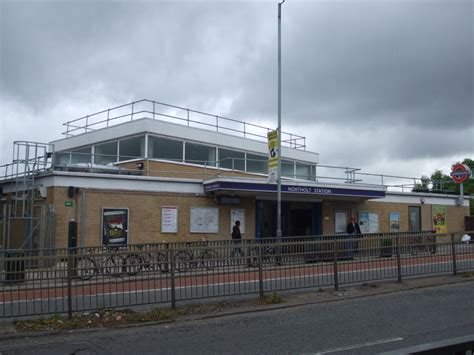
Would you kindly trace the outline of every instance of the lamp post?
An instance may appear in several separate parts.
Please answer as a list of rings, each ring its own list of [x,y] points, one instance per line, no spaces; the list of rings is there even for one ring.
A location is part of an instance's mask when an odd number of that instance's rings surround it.
[[[281,222],[281,165],[282,161],[281,140],[281,7],[285,0],[278,3],[278,129],[277,127],[278,135],[278,157],[277,184],[277,227],[276,236],[278,241],[282,237]]]

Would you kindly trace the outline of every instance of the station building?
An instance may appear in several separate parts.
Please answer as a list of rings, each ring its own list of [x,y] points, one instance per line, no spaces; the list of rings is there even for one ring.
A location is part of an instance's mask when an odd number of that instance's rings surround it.
[[[234,220],[240,220],[242,234],[245,239],[273,238],[276,233],[276,184],[268,179],[268,144],[266,138],[270,128],[147,100],[142,100],[66,122],[63,138],[47,143],[16,141],[13,148],[13,161],[3,166],[4,172],[1,180],[0,229],[2,249],[67,247],[68,222],[74,219],[78,224],[78,246],[148,243],[193,240],[204,238],[211,240],[230,239]],[[302,236],[344,233],[350,217],[354,216],[359,220],[363,233],[412,232],[437,229],[441,233],[461,232],[464,227],[464,217],[469,214],[469,198],[450,195],[412,192],[416,179],[362,173],[361,169],[320,165],[319,154],[306,150],[306,137],[282,132],[282,236]]]

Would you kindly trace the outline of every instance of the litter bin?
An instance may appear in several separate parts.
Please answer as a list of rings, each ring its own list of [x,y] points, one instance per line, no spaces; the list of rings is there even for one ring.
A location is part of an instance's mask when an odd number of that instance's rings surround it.
[[[15,251],[9,250],[5,252],[5,256],[4,260],[5,266],[5,278],[4,283],[11,283],[24,282],[25,278],[25,261],[24,259],[25,255],[23,251]]]

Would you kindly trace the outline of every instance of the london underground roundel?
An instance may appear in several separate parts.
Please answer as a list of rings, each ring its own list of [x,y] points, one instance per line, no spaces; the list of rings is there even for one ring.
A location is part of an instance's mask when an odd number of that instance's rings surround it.
[[[451,177],[455,183],[462,183],[466,181],[470,176],[471,172],[468,166],[464,164],[456,163],[458,164],[453,165],[451,169]]]

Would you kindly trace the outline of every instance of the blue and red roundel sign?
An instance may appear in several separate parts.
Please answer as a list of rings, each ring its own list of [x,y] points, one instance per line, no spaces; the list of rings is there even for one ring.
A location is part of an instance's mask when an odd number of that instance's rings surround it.
[[[470,168],[466,165],[464,164],[458,163],[454,165],[453,165],[451,169],[451,173],[450,174],[453,181],[459,184],[464,182],[471,176],[471,172]]]

